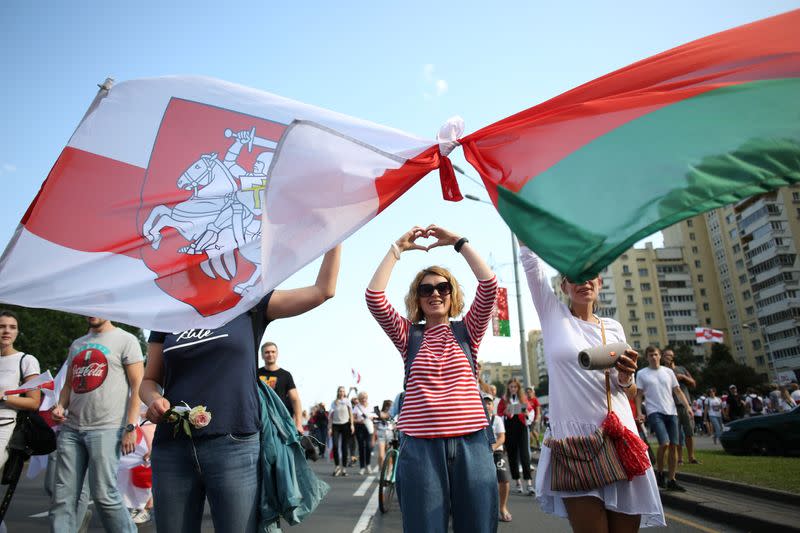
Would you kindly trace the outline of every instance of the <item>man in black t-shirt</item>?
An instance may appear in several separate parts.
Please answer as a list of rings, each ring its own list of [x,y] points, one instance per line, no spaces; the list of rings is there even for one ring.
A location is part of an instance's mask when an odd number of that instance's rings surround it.
[[[294,420],[299,433],[303,435],[302,406],[301,401],[291,373],[279,367],[277,363],[278,353],[278,348],[276,344],[272,342],[266,342],[261,346],[261,351],[265,366],[258,369],[258,377],[265,383],[272,388],[283,402]]]
[[[726,401],[725,412],[728,420],[734,420],[743,418],[745,411],[745,401],[738,393],[737,387],[733,384],[729,386],[729,393]]]

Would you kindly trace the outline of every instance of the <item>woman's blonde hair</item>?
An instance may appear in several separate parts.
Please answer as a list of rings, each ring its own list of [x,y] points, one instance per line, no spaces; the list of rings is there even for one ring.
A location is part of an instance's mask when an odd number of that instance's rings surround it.
[[[408,319],[413,323],[421,322],[425,318],[420,307],[419,302],[418,288],[424,277],[428,275],[437,275],[443,277],[450,283],[451,287],[449,317],[454,318],[460,315],[464,306],[463,297],[463,293],[457,281],[450,271],[440,266],[431,266],[422,270],[416,275],[411,284],[405,299]]]

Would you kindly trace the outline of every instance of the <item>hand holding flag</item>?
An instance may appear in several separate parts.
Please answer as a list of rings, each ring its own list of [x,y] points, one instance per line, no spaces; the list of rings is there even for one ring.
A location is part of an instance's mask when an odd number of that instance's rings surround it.
[[[26,382],[17,389],[8,390],[3,393],[7,396],[23,394],[35,390],[42,390],[45,394],[53,392],[55,387],[54,379],[48,370],[35,378]]]

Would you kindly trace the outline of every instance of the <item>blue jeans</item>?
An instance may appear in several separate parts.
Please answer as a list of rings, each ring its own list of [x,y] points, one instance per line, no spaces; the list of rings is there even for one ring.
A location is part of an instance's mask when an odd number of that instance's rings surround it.
[[[106,429],[77,431],[63,425],[58,437],[58,456],[56,470],[56,479],[51,509],[49,515],[52,533],[74,533],[78,528],[76,511],[88,468],[88,480],[96,510],[106,531],[135,533],[137,529],[123,503],[121,495],[117,488],[117,473],[121,448],[122,429]]]
[[[723,426],[721,417],[709,416],[709,419],[712,425],[715,439],[719,439],[722,433]]]
[[[58,459],[58,452],[54,450],[49,456],[44,478],[44,488],[45,492],[52,502],[55,493],[56,475],[56,471]],[[83,487],[80,493],[76,510],[75,518],[76,524],[80,527],[86,517],[88,506],[90,500],[89,485],[84,478]]]
[[[498,515],[498,494],[496,472],[493,455],[486,431],[480,430],[471,434],[458,437],[426,439],[404,435],[401,441],[396,481],[404,531],[418,533],[447,533],[449,517],[453,516],[453,532],[492,533],[497,531]]]
[[[656,435],[659,445],[663,445],[668,443],[674,445],[678,445],[678,415],[670,415],[658,412],[648,414],[647,419],[649,427]]]
[[[260,434],[256,433],[248,435],[224,435],[196,439],[180,438],[159,441],[155,444],[152,454],[153,490],[156,530],[171,533],[195,533],[201,530],[205,500],[208,499],[215,531],[219,533],[245,533],[256,532],[258,523]]]

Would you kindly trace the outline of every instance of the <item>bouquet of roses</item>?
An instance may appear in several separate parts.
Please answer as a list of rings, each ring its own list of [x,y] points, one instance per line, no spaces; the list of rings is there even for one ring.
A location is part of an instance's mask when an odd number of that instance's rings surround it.
[[[210,422],[212,417],[210,411],[207,411],[205,406],[199,405],[192,408],[182,401],[183,405],[174,406],[164,414],[166,421],[174,424],[174,437],[181,428],[187,436],[191,437],[191,428],[200,429],[207,426]]]

